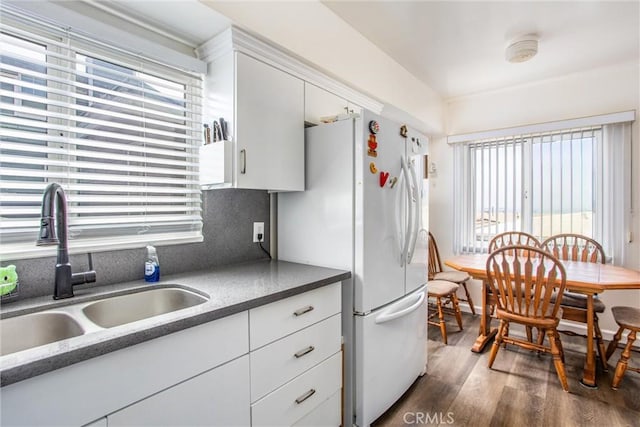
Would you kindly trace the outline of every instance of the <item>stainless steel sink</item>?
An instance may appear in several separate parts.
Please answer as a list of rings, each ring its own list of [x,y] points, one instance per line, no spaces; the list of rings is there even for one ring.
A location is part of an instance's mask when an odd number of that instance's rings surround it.
[[[124,324],[198,305],[206,302],[207,298],[193,292],[179,288],[156,288],[134,293],[111,297],[88,304],[82,311],[89,320],[103,328],[107,328]]]
[[[44,312],[19,316],[0,320],[0,355],[4,355],[51,343],[57,341],[78,336],[83,335],[84,331],[78,322],[68,314],[60,312]]]

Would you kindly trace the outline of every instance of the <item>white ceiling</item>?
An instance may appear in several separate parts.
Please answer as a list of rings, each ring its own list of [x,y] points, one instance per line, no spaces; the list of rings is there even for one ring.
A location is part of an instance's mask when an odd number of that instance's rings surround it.
[[[580,71],[638,59],[640,50],[640,10],[638,1],[616,2],[605,1],[527,2],[516,1],[486,2],[429,1],[425,2],[371,2],[327,1],[323,2],[353,27],[402,65],[410,72],[446,98],[506,87]],[[510,39],[528,33],[537,33],[539,37],[539,54],[528,62],[515,64],[504,61],[504,49]]]
[[[631,61],[638,61],[640,57],[640,0],[620,2],[606,1],[527,2],[517,1],[478,2],[442,1],[344,1],[323,1],[330,9],[410,72],[445,98],[449,98],[512,86],[595,68]],[[196,0],[83,0],[89,3],[109,7],[175,35],[180,41],[196,46],[212,37],[230,24],[229,20]],[[504,48],[514,36],[535,32],[539,37],[539,54],[530,61],[518,64],[507,63],[504,58]]]

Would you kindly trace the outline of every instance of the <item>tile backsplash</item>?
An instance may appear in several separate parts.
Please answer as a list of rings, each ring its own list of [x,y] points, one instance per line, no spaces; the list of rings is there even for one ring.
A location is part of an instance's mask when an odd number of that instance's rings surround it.
[[[257,221],[265,223],[265,238],[264,247],[268,249],[270,236],[269,223],[269,194],[264,190],[216,189],[203,192],[203,228],[204,242],[157,247],[161,270],[161,275],[165,275],[264,258],[265,254],[256,243],[252,242],[252,224]],[[97,282],[82,287],[96,286],[143,279],[146,248],[93,253],[93,266],[97,273]],[[40,296],[53,295],[54,280],[55,256],[46,258],[8,261],[2,264],[16,264],[20,283],[19,294],[10,301]],[[84,271],[88,268],[86,254],[71,255],[71,264],[74,272]]]

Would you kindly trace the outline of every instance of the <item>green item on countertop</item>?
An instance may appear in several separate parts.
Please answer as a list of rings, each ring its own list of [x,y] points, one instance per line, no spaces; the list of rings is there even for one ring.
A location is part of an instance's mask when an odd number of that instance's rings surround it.
[[[5,267],[0,267],[0,295],[5,295],[11,293],[17,287],[18,279],[18,275],[16,271],[16,267],[14,265],[10,265]]]

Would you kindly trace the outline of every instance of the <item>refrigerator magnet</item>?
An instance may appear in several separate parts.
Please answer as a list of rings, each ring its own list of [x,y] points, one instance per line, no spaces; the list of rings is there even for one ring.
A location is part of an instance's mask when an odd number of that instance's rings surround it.
[[[400,134],[401,136],[406,138],[408,134],[408,130],[407,126],[403,124],[400,128]]]
[[[375,134],[370,134],[367,145],[368,145],[367,155],[373,157],[377,157],[377,147],[378,145]]]
[[[372,134],[376,134],[380,131],[380,127],[378,122],[374,120],[371,120],[369,123],[369,129]]]
[[[378,171],[376,166],[374,162],[371,162],[369,165],[370,172],[373,174],[377,174]]]
[[[390,188],[394,188],[395,184],[396,185],[398,178],[396,177],[392,177],[389,182],[390,184]]]
[[[384,187],[389,177],[389,172],[382,172],[381,170],[379,177],[379,181],[380,187]]]

